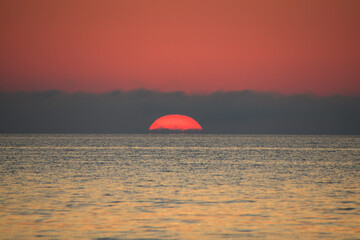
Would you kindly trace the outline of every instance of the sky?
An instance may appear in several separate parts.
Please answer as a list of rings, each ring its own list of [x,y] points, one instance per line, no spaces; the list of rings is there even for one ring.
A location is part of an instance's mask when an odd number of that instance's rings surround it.
[[[208,94],[219,91],[238,91],[249,90],[263,92],[275,92],[283,94],[299,94],[306,93],[323,96],[336,95],[360,95],[360,0],[254,0],[248,1],[232,0],[150,0],[97,0],[0,0],[0,92],[60,90],[69,93],[79,92],[102,93],[118,90],[127,91],[141,88],[164,92],[182,91],[189,94]]]

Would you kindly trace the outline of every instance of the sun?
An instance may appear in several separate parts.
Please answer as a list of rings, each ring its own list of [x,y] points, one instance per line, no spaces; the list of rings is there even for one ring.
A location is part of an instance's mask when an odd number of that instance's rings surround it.
[[[156,130],[160,131],[162,130],[169,131],[167,130],[174,131],[199,131],[203,130],[199,123],[192,118],[184,115],[176,114],[172,114],[170,115],[166,115],[159,118],[155,121],[152,124],[149,129],[151,131]]]

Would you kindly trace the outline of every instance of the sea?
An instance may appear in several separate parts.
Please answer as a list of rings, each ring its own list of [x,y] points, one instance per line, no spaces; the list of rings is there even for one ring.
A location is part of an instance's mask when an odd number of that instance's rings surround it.
[[[129,239],[346,239],[351,240],[360,239],[360,136],[244,135],[178,134],[138,134],[134,135],[112,134],[1,134],[0,142],[0,239],[83,239],[106,240]]]

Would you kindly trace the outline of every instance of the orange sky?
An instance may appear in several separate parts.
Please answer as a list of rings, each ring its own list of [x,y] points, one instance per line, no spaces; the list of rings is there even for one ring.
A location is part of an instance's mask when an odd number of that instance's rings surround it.
[[[297,93],[313,93],[322,95],[337,94],[360,94],[360,0],[323,0],[275,1],[269,0],[229,1],[143,0],[114,1],[104,0],[0,0],[0,91],[27,91],[57,89],[66,91],[105,92],[117,89],[124,90],[143,88],[165,91],[185,91],[189,93],[207,93],[220,90],[241,90],[274,91],[288,94]]]

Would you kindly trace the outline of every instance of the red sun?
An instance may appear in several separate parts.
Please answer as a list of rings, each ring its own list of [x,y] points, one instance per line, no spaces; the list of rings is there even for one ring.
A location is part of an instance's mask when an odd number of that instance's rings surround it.
[[[198,130],[202,130],[202,128],[198,122],[197,122],[192,118],[184,115],[174,114],[172,115],[166,115],[159,118],[150,126],[149,130],[170,130],[179,131]]]

